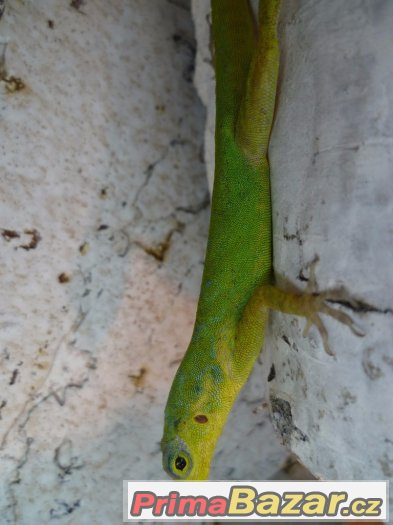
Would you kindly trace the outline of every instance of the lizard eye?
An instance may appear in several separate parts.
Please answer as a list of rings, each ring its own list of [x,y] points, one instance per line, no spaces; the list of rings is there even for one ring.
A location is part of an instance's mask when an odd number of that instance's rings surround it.
[[[192,460],[190,456],[186,451],[182,450],[177,450],[169,460],[168,465],[167,472],[173,477],[179,479],[186,479],[190,474],[193,465]]]
[[[186,468],[187,464],[187,460],[182,456],[180,455],[176,457],[175,462],[175,466],[178,470],[182,471]]]
[[[193,469],[193,460],[186,444],[179,438],[175,438],[174,440],[163,445],[163,466],[166,471],[172,478],[179,479],[187,479],[190,475]]]

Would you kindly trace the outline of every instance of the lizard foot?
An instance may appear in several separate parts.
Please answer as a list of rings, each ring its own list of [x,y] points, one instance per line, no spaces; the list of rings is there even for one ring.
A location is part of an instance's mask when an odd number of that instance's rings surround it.
[[[339,299],[343,299],[343,289],[338,289],[319,293],[315,273],[315,269],[319,261],[318,255],[308,264],[309,272],[309,277],[304,296],[308,298],[305,302],[306,308],[304,315],[307,321],[303,333],[303,337],[307,336],[311,327],[315,325],[321,336],[324,349],[327,354],[334,356],[335,354],[329,347],[327,330],[319,314],[325,314],[348,326],[353,333],[361,338],[366,334],[349,315],[328,305],[327,302]]]
[[[318,292],[315,274],[315,267],[318,261],[317,257],[308,265],[309,271],[309,278],[305,292],[295,289],[292,291],[287,291],[272,285],[263,285],[256,291],[254,299],[256,303],[261,305],[281,312],[303,317],[307,320],[303,335],[307,336],[311,326],[315,326],[320,333],[325,351],[330,355],[335,355],[333,351],[329,348],[327,330],[321,318],[321,314],[329,316],[349,327],[354,334],[358,336],[364,336],[365,334],[362,330],[348,314],[329,305],[328,302],[346,299],[344,289]]]

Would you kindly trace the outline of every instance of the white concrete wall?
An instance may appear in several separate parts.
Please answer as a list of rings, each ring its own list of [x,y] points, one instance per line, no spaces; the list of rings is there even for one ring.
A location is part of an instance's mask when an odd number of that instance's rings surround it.
[[[301,285],[298,273],[318,254],[320,261],[316,269],[320,291],[345,286],[345,296],[354,299],[353,308],[346,310],[365,331],[365,338],[357,338],[344,326],[331,319],[325,319],[331,346],[338,356],[335,360],[322,352],[320,336],[314,331],[306,340],[300,335],[304,322],[277,314],[273,316],[275,338],[270,340],[270,352],[277,371],[276,381],[271,384],[271,394],[290,402],[294,426],[299,428],[307,439],[299,439],[295,431],[284,436],[291,448],[315,475],[331,479],[387,479],[393,477],[393,419],[390,404],[393,397],[393,304],[391,291],[393,286],[392,248],[393,244],[393,186],[392,182],[393,150],[393,64],[390,51],[393,46],[393,3],[387,0],[372,2],[358,0],[344,3],[336,0],[329,2],[291,2],[285,4],[280,32],[282,52],[281,77],[276,119],[271,145],[275,269],[279,275]]]

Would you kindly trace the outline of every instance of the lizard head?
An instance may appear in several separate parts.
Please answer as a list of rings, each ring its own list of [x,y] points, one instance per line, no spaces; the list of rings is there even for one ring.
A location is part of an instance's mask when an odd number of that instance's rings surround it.
[[[183,416],[180,420],[171,421],[167,419],[164,432],[164,436],[161,445],[163,456],[163,465],[164,469],[172,478],[182,480],[199,480],[208,479],[211,461],[214,451],[216,441],[208,431],[199,429],[197,425],[206,425],[208,423],[198,423],[195,419],[198,415],[193,418],[187,418]],[[200,414],[199,417],[204,420],[208,416]]]
[[[233,402],[232,388],[229,387],[221,368],[217,363],[206,363],[205,367],[201,362],[197,367],[191,360],[186,358],[181,364],[177,373],[170,392],[165,412],[165,420],[164,433],[161,443],[164,470],[173,478],[181,480],[199,480],[208,479],[211,461],[217,441],[222,431]]]

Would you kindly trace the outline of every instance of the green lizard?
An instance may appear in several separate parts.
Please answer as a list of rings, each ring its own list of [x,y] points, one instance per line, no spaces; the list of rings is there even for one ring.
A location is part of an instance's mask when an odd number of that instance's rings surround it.
[[[187,351],[175,377],[166,406],[164,435],[161,443],[164,469],[175,479],[207,479],[215,447],[236,397],[248,378],[262,346],[269,308],[306,317],[309,325],[315,324],[321,333],[326,348],[326,331],[319,316],[320,312],[330,315],[347,324],[355,331],[351,318],[345,314],[334,310],[325,303],[323,295],[289,293],[276,288],[273,283],[270,183],[267,150],[274,112],[279,62],[277,28],[280,0],[260,0],[257,32],[252,11],[247,0],[212,0],[212,21],[215,55],[216,83],[216,161],[210,227],[201,289],[193,335]]]

